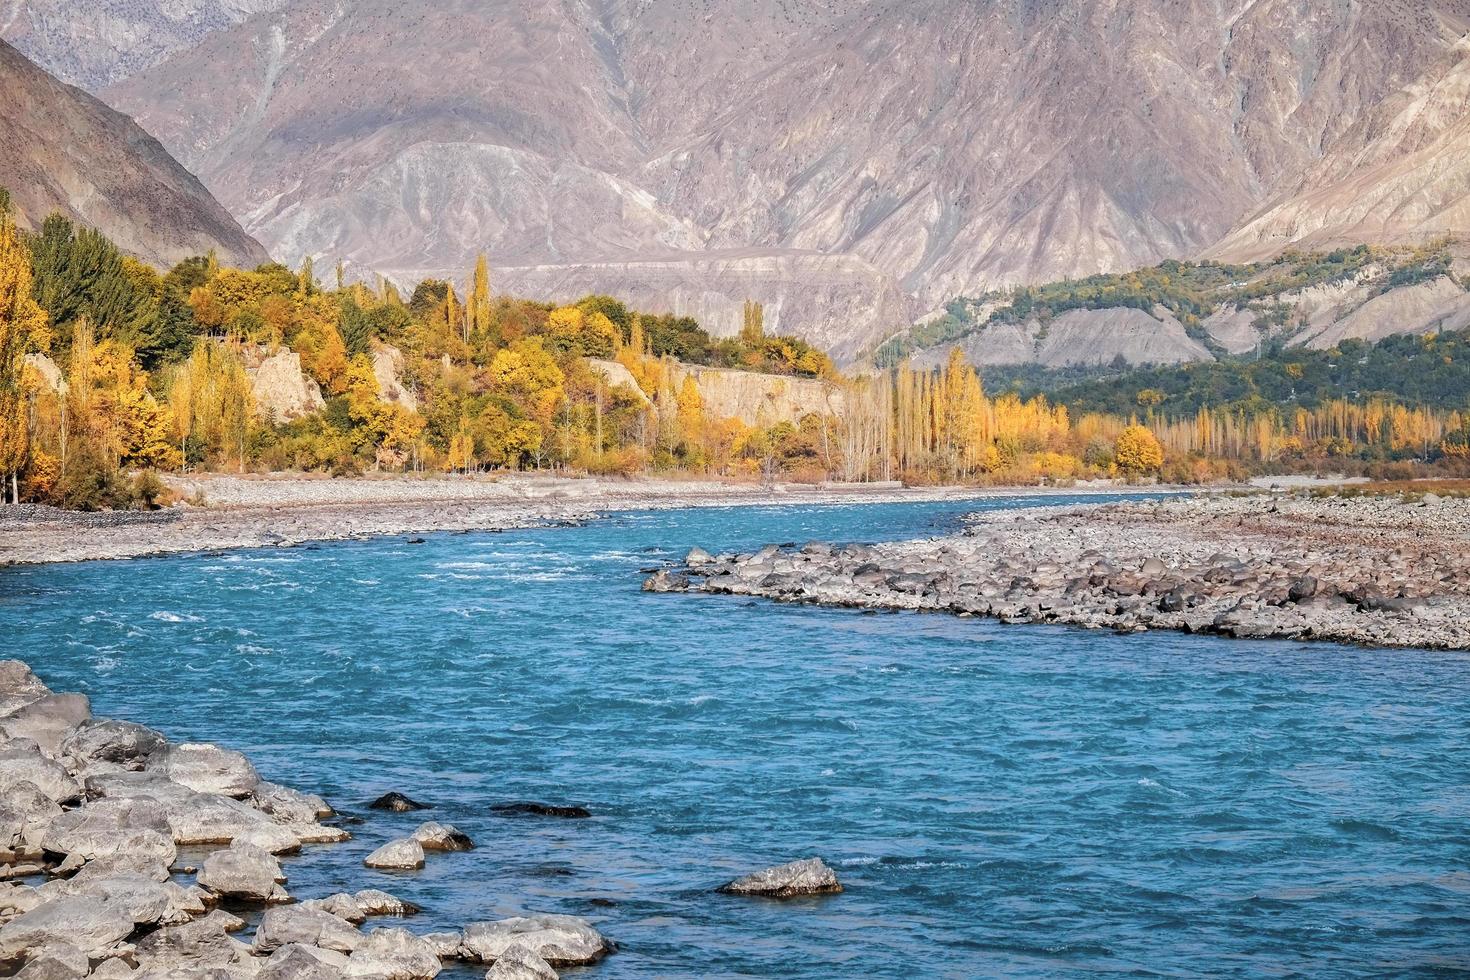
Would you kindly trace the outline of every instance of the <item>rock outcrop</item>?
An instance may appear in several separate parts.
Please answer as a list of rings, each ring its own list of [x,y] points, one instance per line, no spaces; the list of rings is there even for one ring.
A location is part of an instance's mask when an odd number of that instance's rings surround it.
[[[299,354],[286,348],[270,353],[259,351],[246,360],[246,370],[250,380],[257,411],[262,417],[279,422],[285,422],[320,410],[325,404],[319,385],[303,372]]]

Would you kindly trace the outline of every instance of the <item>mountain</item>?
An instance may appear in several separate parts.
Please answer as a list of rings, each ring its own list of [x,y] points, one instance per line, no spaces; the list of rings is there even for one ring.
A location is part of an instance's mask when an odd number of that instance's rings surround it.
[[[208,192],[206,188],[133,121],[80,90],[59,82],[0,40],[0,137],[0,184],[10,191],[21,228],[35,228],[52,210],[105,233],[125,251],[158,265],[170,265],[182,259],[215,250],[222,261],[252,267],[270,259],[265,251]]]
[[[406,5],[399,0],[293,0],[215,32],[102,93],[157,133],[283,261],[339,259],[407,281],[431,274],[461,276],[482,247],[498,268],[497,288],[622,289],[733,332],[746,296],[764,300],[774,329],[803,333],[847,359],[952,297],[1201,255],[1262,257],[1297,241],[1417,240],[1465,225],[1466,105],[1462,86],[1470,0],[838,0],[517,0]]]
[[[279,8],[285,0],[174,0],[152,4],[135,0],[0,0],[0,33],[24,54],[61,80],[94,91],[159,62],[171,54],[194,46],[208,33],[237,24],[255,13]]]

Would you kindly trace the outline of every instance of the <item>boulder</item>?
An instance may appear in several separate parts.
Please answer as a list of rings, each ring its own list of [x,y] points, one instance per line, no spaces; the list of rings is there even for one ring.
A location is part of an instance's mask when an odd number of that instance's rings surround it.
[[[421,911],[418,906],[376,889],[366,889],[356,893],[353,897],[366,916],[397,916],[404,917],[416,915]]]
[[[410,870],[422,868],[425,862],[424,850],[420,842],[412,838],[400,838],[390,841],[377,849],[364,859],[364,863],[367,867],[379,869]]]
[[[336,916],[355,926],[359,926],[366,921],[367,915],[353,895],[345,893],[336,893],[325,898],[301,901],[301,907],[320,910]]]
[[[248,797],[261,781],[254,767],[242,753],[207,743],[185,743],[166,747],[149,761],[148,770],[160,772],[171,780],[197,792],[217,794],[237,798]]]
[[[54,819],[63,812],[60,806],[33,784],[27,781],[19,781],[0,788],[0,849],[38,849],[41,845],[44,833]]]
[[[50,694],[49,688],[37,678],[28,665],[18,660],[0,660],[0,717],[8,716],[21,707]]]
[[[23,968],[15,975],[18,980],[80,980],[87,975],[91,967],[88,955],[69,942],[59,941],[48,945],[36,954],[28,958]]]
[[[395,928],[378,928],[368,934],[350,956],[344,974],[348,977],[364,977],[376,980],[432,980],[442,968],[438,955],[429,943],[403,929]]]
[[[32,739],[48,757],[57,758],[63,740],[91,716],[89,698],[80,694],[48,694],[19,708],[0,720],[0,732],[9,738]]]
[[[1156,578],[1165,574],[1168,570],[1168,566],[1158,557],[1150,557],[1143,562],[1139,570],[1139,574],[1147,578]]]
[[[414,831],[413,836],[421,845],[425,851],[467,851],[473,849],[474,845],[470,838],[451,825],[430,821],[422,824]]]
[[[224,968],[249,962],[250,947],[229,935],[245,926],[240,919],[221,910],[214,910],[204,917],[185,924],[158,929],[138,940],[136,955],[140,969],[152,972],[187,971],[194,972]]]
[[[281,947],[271,954],[257,976],[257,980],[338,980],[343,976],[349,959],[339,952],[293,943]]]
[[[156,882],[167,882],[170,878],[170,863],[157,854],[121,852],[102,856],[84,863],[70,880],[78,883],[94,878],[104,878],[128,874],[135,874]],[[72,860],[81,860],[74,854],[68,857]]]
[[[694,547],[687,554],[684,560],[684,564],[691,567],[709,564],[715,561],[714,556],[705,549],[698,547]]]
[[[96,966],[90,975],[93,980],[133,980],[134,969],[123,957],[110,957]]]
[[[61,854],[76,854],[87,860],[122,854],[155,859],[169,865],[175,859],[176,851],[166,813],[158,802],[146,799],[101,799],[62,814],[51,821],[43,836],[42,846],[45,850]]]
[[[321,797],[305,793],[274,783],[262,781],[256,785],[253,795],[254,806],[279,822],[286,824],[311,824],[322,818],[332,816],[335,812]]]
[[[534,952],[552,966],[583,965],[597,961],[612,951],[613,946],[585,920],[574,916],[545,914],[510,918],[494,922],[472,924],[464,931],[461,949],[467,958],[489,963],[498,960],[512,945],[522,945]]]
[[[175,894],[163,883],[136,872],[125,872],[108,876],[95,875],[80,879],[50,882],[42,888],[56,887],[63,894],[90,896],[125,910],[135,925],[156,925],[166,917],[174,906]]]
[[[277,859],[264,849],[237,841],[228,848],[216,851],[205,859],[197,875],[198,884],[215,895],[261,902],[286,902],[289,898],[281,885],[287,880]]]
[[[61,763],[45,756],[34,741],[27,739],[15,739],[0,746],[0,790],[21,783],[29,783],[54,802],[63,804],[79,799],[82,794],[82,788]]]
[[[0,961],[15,960],[33,951],[62,942],[69,943],[89,957],[98,958],[133,932],[134,921],[124,908],[90,896],[61,896],[36,907],[0,927]]]
[[[60,746],[60,756],[73,771],[86,776],[90,770],[104,770],[106,766],[127,770],[141,770],[150,756],[164,747],[166,742],[163,736],[151,728],[125,721],[92,718],[84,721],[66,736]]]
[[[432,808],[431,805],[416,801],[395,791],[387,793],[373,801],[368,805],[370,809],[401,813]]]
[[[300,849],[301,841],[291,830],[262,813],[233,798],[212,794],[197,793],[169,808],[169,822],[176,843],[182,845],[248,843],[274,854],[295,852]]]
[[[350,954],[361,943],[363,936],[357,929],[336,916],[322,910],[295,906],[279,906],[266,911],[255,934],[254,950],[257,955],[269,954],[283,946],[294,943]]]
[[[809,858],[770,868],[739,878],[720,887],[718,891],[728,894],[780,898],[786,898],[807,895],[840,893],[842,889],[835,872],[819,858]]]
[[[425,934],[421,937],[434,951],[441,959],[456,959],[461,957],[463,934],[459,932],[434,932]]]
[[[524,944],[512,943],[494,963],[486,974],[486,980],[558,980],[558,975],[547,962],[534,949]]]

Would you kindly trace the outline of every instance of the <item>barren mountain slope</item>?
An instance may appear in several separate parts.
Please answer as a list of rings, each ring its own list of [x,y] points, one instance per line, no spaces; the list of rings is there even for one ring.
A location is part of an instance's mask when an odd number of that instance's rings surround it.
[[[726,283],[708,282],[701,252],[851,255],[857,296],[901,289],[914,311],[956,295],[1197,255],[1342,146],[1366,145],[1359,128],[1448,59],[1463,32],[1470,0],[1129,0],[838,0],[801,4],[779,0],[523,0],[406,5],[396,0],[294,0],[288,7],[222,31],[106,92],[151,127],[287,262],[311,254],[409,278],[428,273],[462,275],[482,246],[497,264],[617,288],[597,277],[639,262],[688,260],[688,268],[667,279],[703,296],[719,322],[736,322]],[[892,309],[824,316],[813,292],[774,324],[851,350],[894,327]]]
[[[1291,180],[1267,206],[1207,253],[1231,261],[1255,261],[1290,245],[1324,249],[1357,242],[1415,243],[1443,235],[1464,235],[1470,231],[1470,38],[1463,38],[1454,47],[1426,67],[1422,76],[1386,98],[1360,117],[1332,143],[1326,155],[1297,179]]]
[[[165,265],[215,249],[222,260],[251,267],[269,259],[264,249],[252,239],[198,181],[131,120],[79,90],[56,81],[5,42],[0,42],[0,183],[10,190],[22,227],[35,227],[53,210],[107,233],[122,249],[148,261]]]
[[[0,0],[0,33],[27,56],[61,80],[93,91],[155,64],[174,52],[192,47],[207,33],[235,25],[258,11],[278,9],[286,0],[27,0]]]

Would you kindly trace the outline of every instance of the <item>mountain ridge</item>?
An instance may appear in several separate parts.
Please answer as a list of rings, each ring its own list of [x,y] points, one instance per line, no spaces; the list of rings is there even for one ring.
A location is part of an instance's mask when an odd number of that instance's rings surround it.
[[[53,210],[78,223],[100,229],[128,253],[163,267],[214,249],[223,261],[253,266],[270,260],[267,253],[209,193],[202,183],[170,156],[162,145],[134,122],[93,97],[50,76],[4,41],[0,41],[0,87],[8,95],[0,104],[0,185],[8,188],[21,228],[36,228]]]
[[[1094,0],[828,0],[822,3],[595,0],[483,5],[456,0],[408,11],[390,0],[293,0],[215,32],[105,89],[105,97],[142,118],[275,251],[292,264],[309,255],[387,274],[461,276],[482,247],[498,267],[563,269],[580,282],[651,256],[687,253],[679,288],[689,291],[714,252],[852,256],[853,296],[901,294],[906,300],[857,317],[822,310],[827,292],[783,285],[783,329],[798,330],[840,352],[857,351],[952,297],[1202,255],[1261,257],[1303,238],[1315,247],[1376,237],[1412,242],[1430,234],[1403,211],[1427,186],[1438,189],[1446,222],[1459,226],[1470,191],[1456,163],[1466,146],[1457,69],[1470,20],[1469,1],[1274,0],[1105,3]],[[1385,138],[1422,89],[1439,79],[1437,117],[1422,116],[1413,143]],[[741,301],[717,275],[700,286],[718,329],[734,329]],[[1381,203],[1344,227],[1345,202],[1374,198]],[[1362,166],[1375,153],[1400,174]]]

